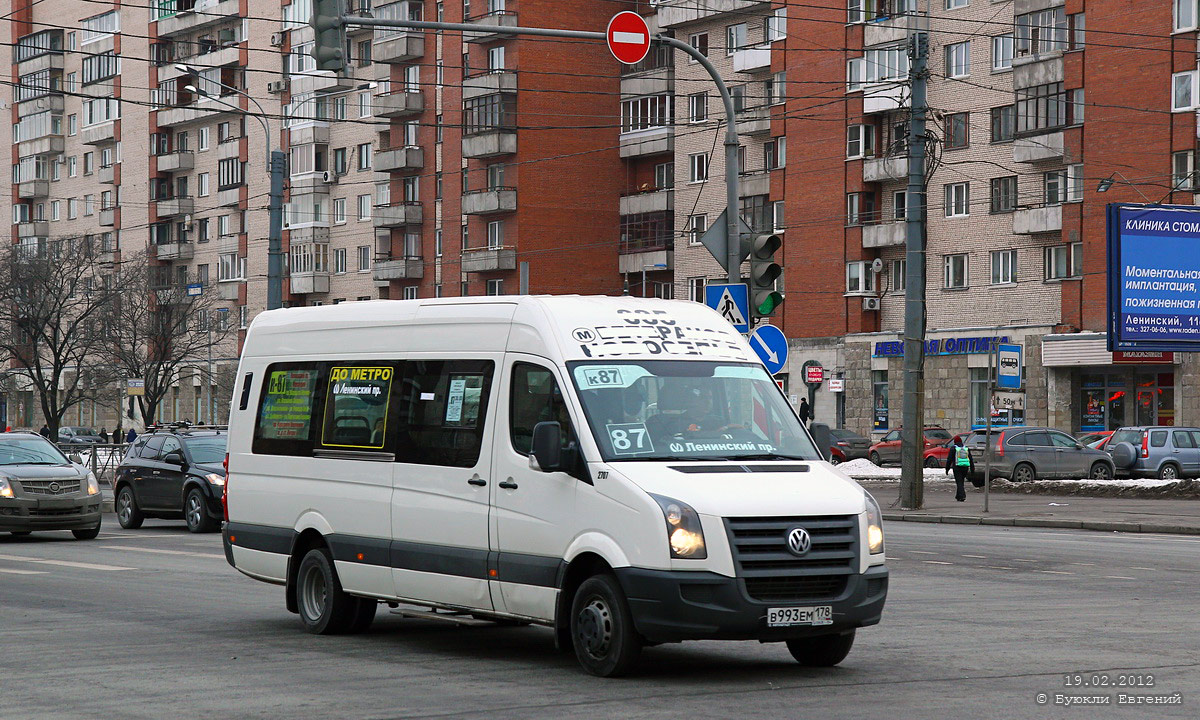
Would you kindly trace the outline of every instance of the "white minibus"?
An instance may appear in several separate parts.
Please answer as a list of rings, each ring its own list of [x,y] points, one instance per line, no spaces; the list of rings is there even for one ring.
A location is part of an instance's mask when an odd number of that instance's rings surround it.
[[[801,665],[831,666],[844,660],[859,628],[879,622],[888,586],[880,508],[864,490],[829,464],[745,339],[721,316],[699,303],[621,297],[523,296],[363,302],[266,312],[255,318],[246,336],[230,415],[223,537],[229,564],[248,576],[285,587],[286,606],[314,633],[357,633],[369,628],[379,604],[415,606],[446,614],[547,626],[589,673],[610,677],[630,671],[644,645],[704,638],[782,642]]]

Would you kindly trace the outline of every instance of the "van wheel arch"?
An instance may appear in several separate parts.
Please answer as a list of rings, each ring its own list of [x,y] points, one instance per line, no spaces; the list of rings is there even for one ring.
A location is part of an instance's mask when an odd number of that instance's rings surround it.
[[[599,574],[612,574],[613,570],[610,564],[600,555],[590,552],[585,552],[573,559],[565,568],[561,577],[555,615],[555,648],[561,652],[572,652],[573,647],[570,632],[570,612],[575,593],[585,580]]]
[[[297,615],[299,611],[298,600],[296,596],[296,588],[299,566],[309,551],[319,548],[329,548],[325,539],[317,530],[311,528],[297,534],[293,541],[288,563],[285,591],[287,611]]]

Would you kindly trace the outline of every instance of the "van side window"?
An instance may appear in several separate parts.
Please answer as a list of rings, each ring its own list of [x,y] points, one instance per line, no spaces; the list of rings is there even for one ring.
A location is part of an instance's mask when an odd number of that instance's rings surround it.
[[[533,429],[539,422],[556,421],[561,424],[564,447],[571,442],[573,435],[569,413],[553,373],[542,367],[527,363],[518,363],[513,366],[510,409],[510,431],[514,450],[524,456],[531,452]]]
[[[398,395],[400,435],[396,453],[398,462],[455,467],[474,467],[478,462],[485,426],[488,400],[494,368],[494,362],[481,360],[411,360],[404,363],[404,371]]]
[[[316,426],[315,419],[324,384],[319,363],[277,363],[268,367],[263,382],[252,449],[255,454],[294,455],[311,456]]]
[[[326,447],[372,450],[383,450],[388,429],[389,409],[395,367],[390,363],[350,364],[335,363],[329,368],[324,420],[321,436],[321,446]]]

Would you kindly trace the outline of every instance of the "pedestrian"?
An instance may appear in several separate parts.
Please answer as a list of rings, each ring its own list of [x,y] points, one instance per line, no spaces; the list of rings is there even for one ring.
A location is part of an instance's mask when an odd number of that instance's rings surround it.
[[[135,429],[131,427],[128,432],[126,436],[126,443],[133,443],[137,436]]]
[[[102,427],[98,434],[101,437],[102,441],[106,441],[109,436],[106,426],[102,426]]]
[[[953,470],[956,484],[956,492],[955,499],[960,502],[964,502],[966,498],[964,483],[969,474],[973,474],[975,470],[973,458],[969,449],[964,445],[961,437],[956,437],[947,455],[946,470],[947,475]]]
[[[807,398],[802,398],[798,410],[798,416],[802,423],[807,426],[811,417],[811,409],[809,404]]]
[[[111,440],[113,444],[121,444],[123,435],[121,426],[119,424],[113,431]]]
[[[39,431],[40,436],[41,434],[45,439],[50,439],[50,435],[51,433],[48,425],[44,423],[42,427]]]

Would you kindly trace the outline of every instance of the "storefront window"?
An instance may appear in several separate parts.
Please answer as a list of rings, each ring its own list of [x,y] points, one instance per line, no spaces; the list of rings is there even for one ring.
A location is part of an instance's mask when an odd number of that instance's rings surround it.
[[[874,419],[873,430],[878,431],[885,431],[889,428],[888,419],[889,393],[887,371],[878,371],[872,371],[874,406]]]
[[[1137,425],[1157,425],[1174,426],[1174,373],[1162,373],[1154,375],[1140,375],[1136,378],[1137,390]]]
[[[970,368],[970,394],[972,425],[972,429],[986,428],[988,420],[988,413],[991,413],[992,427],[1000,427],[1025,424],[1024,410],[994,409],[991,405],[991,396],[988,378],[988,370],[984,368]]]
[[[1126,415],[1127,384],[1124,376],[1120,375],[1087,374],[1081,377],[1081,431],[1115,430],[1127,424]]]

